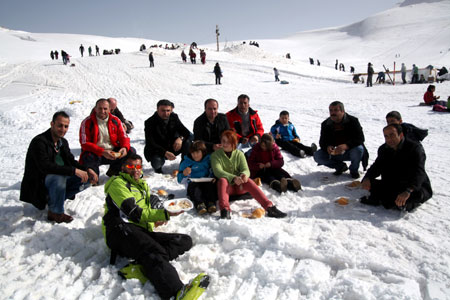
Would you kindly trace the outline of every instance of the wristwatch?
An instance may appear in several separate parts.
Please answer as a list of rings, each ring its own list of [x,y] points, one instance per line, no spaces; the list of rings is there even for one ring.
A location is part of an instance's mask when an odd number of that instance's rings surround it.
[[[413,190],[412,188],[407,188],[406,191],[407,192],[410,194],[414,191]]]

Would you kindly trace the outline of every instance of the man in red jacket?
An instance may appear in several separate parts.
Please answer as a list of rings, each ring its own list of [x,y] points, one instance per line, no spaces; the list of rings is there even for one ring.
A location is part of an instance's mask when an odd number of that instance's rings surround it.
[[[121,121],[110,113],[110,105],[107,99],[100,98],[96,103],[95,107],[90,116],[82,121],[80,129],[80,142],[82,150],[80,157],[80,162],[89,168],[91,168],[99,175],[99,165],[109,164],[111,166],[105,175],[109,176],[117,175],[121,168],[122,162],[127,158],[130,153],[136,153],[135,149],[130,146],[130,140],[123,128]]]
[[[255,144],[258,143],[261,137],[264,133],[263,125],[258,115],[257,111],[253,110],[249,105],[250,97],[242,93],[238,98],[238,102],[236,108],[226,113],[227,119],[231,129],[235,130],[237,134],[238,140],[241,145],[238,145],[238,148],[242,148],[251,147]]]

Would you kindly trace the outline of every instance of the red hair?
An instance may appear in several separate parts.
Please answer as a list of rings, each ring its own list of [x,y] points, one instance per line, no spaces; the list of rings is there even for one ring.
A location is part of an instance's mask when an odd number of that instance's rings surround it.
[[[238,141],[237,136],[234,130],[228,129],[230,130],[225,130],[221,135],[221,139],[224,137],[226,137],[231,144],[234,151],[237,147],[237,145]]]

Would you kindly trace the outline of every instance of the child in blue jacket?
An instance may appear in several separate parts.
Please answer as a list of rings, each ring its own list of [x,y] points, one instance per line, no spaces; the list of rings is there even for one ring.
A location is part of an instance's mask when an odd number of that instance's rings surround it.
[[[194,204],[197,210],[198,214],[202,215],[207,212],[212,213],[216,212],[216,208],[217,192],[215,186],[215,180],[206,182],[195,182],[191,179],[208,178],[212,177],[211,165],[210,160],[210,155],[207,155],[207,149],[205,143],[202,141],[196,141],[191,144],[188,155],[186,155],[180,165],[177,177],[178,183],[187,183],[187,195]]]
[[[289,120],[289,111],[281,111],[279,119],[271,128],[271,133],[274,138],[277,145],[283,149],[296,156],[303,158],[307,155],[311,157],[317,149],[317,144],[312,143],[310,147],[304,145],[300,142],[300,138],[297,133],[295,127]]]

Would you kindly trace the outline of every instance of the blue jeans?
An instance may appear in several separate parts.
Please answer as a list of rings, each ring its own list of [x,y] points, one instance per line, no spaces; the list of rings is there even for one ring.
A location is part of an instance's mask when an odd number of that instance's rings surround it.
[[[64,213],[64,202],[65,200],[74,196],[81,191],[89,187],[90,186],[90,182],[82,183],[80,178],[75,175],[69,176],[50,174],[45,177],[45,185],[48,191],[49,198],[48,203],[48,210],[54,213],[59,214]]]
[[[345,164],[343,161],[350,161],[351,163],[349,168],[351,173],[353,174],[358,172],[359,166],[363,155],[364,149],[362,145],[360,145],[346,151],[341,155],[330,155],[326,150],[320,149],[314,153],[314,160],[320,165],[324,165],[330,168],[336,169],[337,171],[342,169]]]

